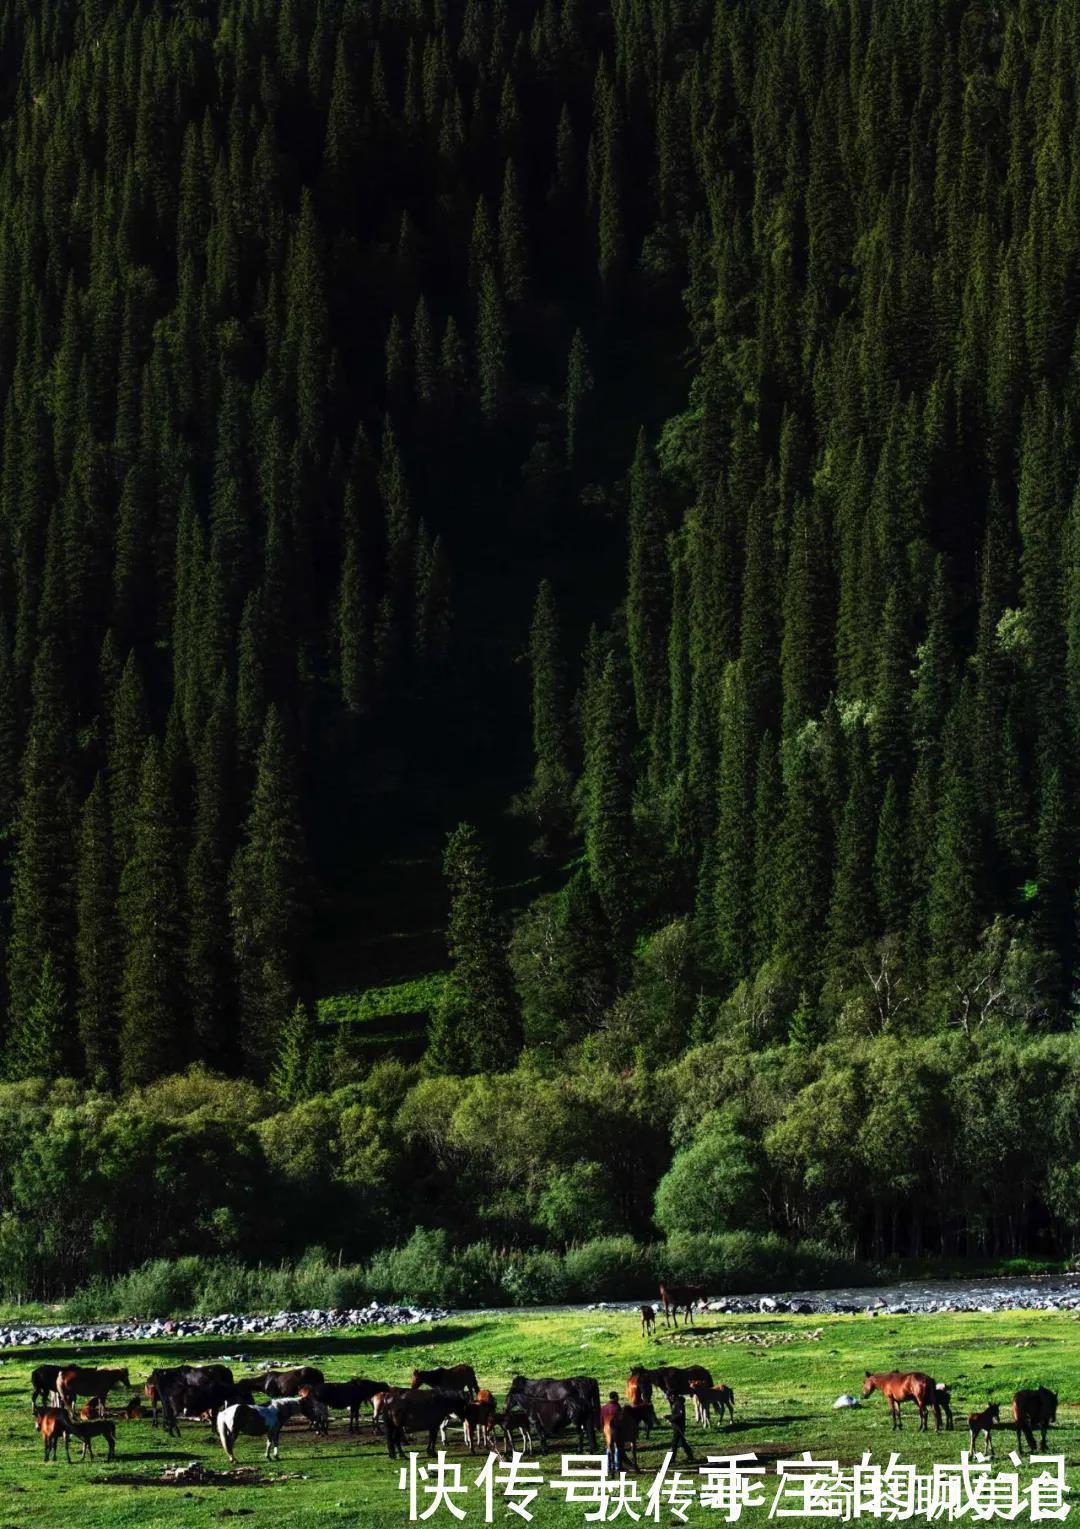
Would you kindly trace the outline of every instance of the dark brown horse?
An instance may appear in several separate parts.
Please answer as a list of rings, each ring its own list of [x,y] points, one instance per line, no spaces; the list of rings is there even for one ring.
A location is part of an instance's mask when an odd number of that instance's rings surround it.
[[[651,1336],[655,1327],[656,1315],[655,1310],[651,1305],[645,1304],[640,1307],[642,1338]]]
[[[1017,1437],[1017,1451],[1021,1449],[1021,1431],[1026,1439],[1030,1453],[1034,1452],[1035,1445],[1034,1430],[1040,1430],[1040,1446],[1044,1451],[1047,1447],[1047,1432],[1050,1424],[1056,1421],[1056,1415],[1058,1399],[1057,1394],[1044,1387],[1033,1389],[1021,1390],[1014,1394],[1012,1405],[1012,1415]]]
[[[698,1389],[711,1390],[714,1384],[711,1372],[699,1364],[688,1367],[663,1366],[653,1369],[639,1366],[632,1370],[626,1385],[628,1397],[641,1403],[649,1403],[652,1399],[654,1386],[658,1387],[669,1400],[676,1395],[690,1396],[693,1400],[697,1421],[703,1424],[707,1417],[698,1393]]]
[[[994,1427],[1000,1425],[999,1404],[991,1403],[980,1412],[968,1414],[969,1442],[970,1454],[975,1455],[977,1440],[983,1432],[986,1438],[988,1456],[992,1457],[993,1453],[992,1435]]]
[[[866,1371],[862,1393],[863,1398],[869,1397],[875,1389],[880,1391],[888,1401],[894,1430],[902,1429],[901,1403],[906,1400],[913,1400],[918,1408],[920,1420],[920,1431],[927,1431],[928,1421],[928,1409],[934,1407],[937,1429],[941,1429],[941,1416],[936,1383],[931,1377],[921,1372],[873,1372]]]
[[[470,1394],[474,1397],[480,1388],[473,1367],[463,1363],[454,1366],[429,1370],[414,1370],[411,1381],[411,1389],[416,1389],[422,1386],[445,1390],[460,1390]]]
[[[688,1323],[693,1326],[693,1307],[706,1298],[706,1287],[695,1285],[681,1285],[669,1284],[661,1281],[659,1285],[659,1293],[663,1308],[665,1325],[669,1325],[669,1314],[676,1329],[679,1310],[684,1312]]]

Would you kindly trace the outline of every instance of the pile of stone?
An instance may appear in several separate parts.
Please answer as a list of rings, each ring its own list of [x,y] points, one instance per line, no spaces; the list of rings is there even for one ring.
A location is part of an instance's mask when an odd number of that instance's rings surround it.
[[[698,1332],[691,1327],[674,1334],[665,1336],[665,1342],[677,1347],[697,1347],[723,1344],[745,1344],[769,1347],[783,1344],[821,1341],[825,1329],[770,1330],[765,1332],[746,1330],[731,1330],[722,1332],[715,1329]]]
[[[281,1473],[269,1475],[254,1466],[238,1466],[232,1469],[216,1470],[206,1467],[201,1461],[193,1461],[182,1467],[164,1467],[159,1473],[111,1474],[92,1478],[94,1484],[157,1487],[265,1486],[296,1480],[308,1480],[308,1476],[301,1473]],[[229,1510],[225,1510],[222,1516],[236,1516]]]
[[[957,1283],[954,1288],[942,1287],[923,1289],[908,1284],[890,1297],[869,1289],[838,1292],[807,1292],[796,1295],[749,1295],[711,1299],[695,1310],[695,1320],[707,1313],[726,1315],[787,1314],[807,1315],[828,1314],[865,1314],[872,1317],[959,1312],[987,1313],[1011,1310],[1032,1310],[1080,1312],[1080,1279],[1068,1275],[1048,1277],[1029,1282],[1019,1279]],[[587,1310],[634,1313],[638,1310],[636,1303],[599,1303],[590,1304]],[[660,1307],[655,1297],[649,1302],[660,1315]]]
[[[63,1344],[130,1343],[169,1338],[313,1333],[317,1334],[364,1327],[416,1325],[441,1321],[451,1314],[448,1310],[372,1302],[369,1306],[344,1310],[281,1311],[270,1314],[244,1316],[226,1312],[214,1316],[145,1321],[129,1320],[113,1323],[71,1324],[11,1324],[0,1328],[0,1348]]]

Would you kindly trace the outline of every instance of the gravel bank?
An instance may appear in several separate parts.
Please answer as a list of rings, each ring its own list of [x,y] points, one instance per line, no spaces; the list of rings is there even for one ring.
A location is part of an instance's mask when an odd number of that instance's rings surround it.
[[[214,1316],[145,1321],[129,1320],[109,1323],[19,1324],[0,1325],[0,1348],[58,1344],[127,1343],[166,1338],[260,1336],[331,1333],[345,1329],[428,1324],[442,1320],[450,1314],[447,1310],[403,1305],[383,1305],[373,1302],[368,1307],[330,1311],[317,1309],[250,1316],[225,1313]]]

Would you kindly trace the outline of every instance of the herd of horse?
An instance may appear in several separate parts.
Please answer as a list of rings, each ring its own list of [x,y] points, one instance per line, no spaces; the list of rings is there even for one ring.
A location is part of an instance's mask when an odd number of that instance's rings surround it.
[[[933,1410],[938,1431],[944,1426],[950,1430],[954,1427],[950,1388],[922,1372],[865,1372],[862,1393],[864,1400],[877,1390],[888,1402],[894,1431],[902,1428],[901,1404],[909,1399],[915,1403],[920,1418],[919,1431],[927,1431],[929,1413]],[[1056,1421],[1058,1401],[1057,1394],[1044,1387],[1017,1390],[1012,1399],[1011,1416],[1019,1451],[1022,1435],[1032,1453],[1035,1448],[1035,1431],[1040,1433],[1040,1447],[1045,1451],[1049,1426]],[[988,1455],[993,1455],[993,1430],[1001,1427],[1000,1404],[990,1401],[986,1407],[968,1415],[969,1448],[974,1455],[980,1436],[985,1437]]]
[[[557,1378],[512,1377],[502,1409],[468,1364],[414,1371],[407,1387],[358,1376],[343,1382],[327,1381],[321,1369],[306,1365],[237,1378],[224,1363],[155,1369],[119,1414],[129,1418],[141,1417],[148,1403],[153,1425],[179,1438],[181,1417],[206,1421],[232,1463],[239,1436],[265,1438],[265,1459],[276,1458],[283,1425],[301,1415],[317,1433],[328,1433],[331,1411],[347,1412],[349,1432],[359,1432],[361,1407],[370,1405],[372,1427],[383,1435],[390,1458],[402,1457],[413,1435],[425,1436],[430,1456],[452,1422],[461,1424],[466,1448],[494,1450],[504,1458],[507,1450],[547,1453],[552,1437],[576,1431],[579,1449],[595,1450],[597,1429],[602,1426],[607,1447],[637,1470],[637,1442],[660,1424],[653,1404],[658,1393],[667,1401],[674,1436],[692,1459],[681,1425],[688,1400],[701,1426],[734,1424],[735,1398],[730,1385],[718,1384],[705,1366],[634,1366],[625,1382],[626,1402],[602,1409],[598,1381],[585,1375]],[[69,1462],[71,1438],[93,1459],[93,1440],[104,1437],[110,1461],[115,1455],[116,1422],[106,1414],[110,1392],[132,1388],[127,1369],[40,1365],[32,1374],[32,1408],[47,1460],[55,1460],[61,1439]],[[902,1427],[902,1403],[912,1401],[918,1411],[920,1431],[926,1431],[931,1411],[938,1430],[954,1428],[950,1389],[923,1372],[866,1372],[861,1396],[879,1392],[888,1402],[894,1430]],[[1010,1415],[1020,1450],[1022,1436],[1033,1453],[1037,1431],[1045,1451],[1049,1426],[1056,1421],[1058,1395],[1043,1387],[1015,1392]],[[983,1437],[992,1456],[994,1429],[1002,1426],[999,1404],[992,1403],[967,1417],[971,1452]]]

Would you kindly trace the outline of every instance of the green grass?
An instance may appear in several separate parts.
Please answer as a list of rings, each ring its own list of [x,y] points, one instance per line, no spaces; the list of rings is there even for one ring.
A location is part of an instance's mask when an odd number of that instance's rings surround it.
[[[204,1424],[184,1423],[182,1442],[169,1441],[147,1421],[119,1420],[116,1464],[44,1464],[30,1415],[28,1375],[35,1365],[75,1358],[85,1364],[127,1364],[139,1383],[154,1364],[244,1355],[257,1367],[288,1360],[318,1361],[331,1379],[359,1374],[400,1383],[414,1366],[468,1361],[502,1401],[510,1374],[595,1374],[604,1390],[622,1386],[631,1365],[638,1362],[704,1363],[736,1392],[736,1427],[705,1437],[691,1425],[691,1443],[703,1452],[757,1450],[764,1459],[811,1450],[818,1457],[852,1463],[867,1449],[883,1461],[894,1448],[925,1470],[933,1461],[957,1461],[966,1441],[962,1418],[989,1394],[1005,1402],[1019,1385],[1047,1384],[1063,1399],[1049,1447],[1079,1467],[1077,1431],[1080,1419],[1080,1325],[1060,1313],[952,1314],[924,1317],[706,1318],[690,1341],[674,1341],[661,1327],[658,1341],[643,1344],[635,1316],[581,1311],[566,1314],[455,1318],[437,1326],[299,1339],[225,1339],[93,1348],[74,1355],[58,1350],[9,1351],[0,1370],[0,1529],[113,1529],[184,1525],[186,1529],[205,1529],[242,1512],[256,1525],[304,1529],[333,1525],[396,1526],[406,1519],[395,1466],[370,1430],[350,1439],[340,1418],[324,1440],[299,1425],[287,1428],[273,1473],[301,1473],[306,1478],[263,1487],[135,1488],[109,1484],[117,1476],[199,1459],[215,1470],[228,1465]],[[830,1405],[841,1391],[857,1391],[865,1368],[921,1368],[952,1384],[958,1431],[918,1436],[910,1406],[902,1435],[890,1432],[885,1404],[876,1396],[858,1410],[834,1412]],[[567,1529],[583,1518],[550,1493],[533,1520]],[[646,1483],[665,1446],[663,1430],[640,1455]],[[464,1462],[463,1479],[472,1480],[482,1461],[469,1462],[456,1431],[451,1436],[450,1457]],[[258,1440],[241,1440],[236,1451],[242,1463],[259,1463],[262,1447]],[[760,1335],[765,1342],[714,1341],[726,1333]],[[690,1522],[721,1522],[720,1516],[695,1509]],[[484,1522],[478,1495],[465,1525]],[[516,1526],[523,1522],[497,1507],[495,1521]],[[1006,1456],[1012,1436],[1000,1435],[998,1456]],[[430,1523],[456,1524],[443,1510]],[[742,1519],[743,1524],[764,1522],[763,1512]],[[558,1463],[556,1455],[543,1463],[546,1474]]]
[[[318,1003],[318,1018],[324,1022],[345,1022],[356,1023],[378,1018],[429,1013],[441,992],[448,975],[444,972],[432,972],[406,980],[353,993],[344,993],[320,999]]]

